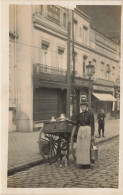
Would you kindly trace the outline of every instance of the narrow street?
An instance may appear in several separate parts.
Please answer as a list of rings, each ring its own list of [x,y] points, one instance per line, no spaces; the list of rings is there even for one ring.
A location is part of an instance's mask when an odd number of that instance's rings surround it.
[[[91,165],[91,169],[83,169],[76,167],[76,166],[72,158],[71,157],[69,165],[68,167],[62,166],[64,167],[59,167],[59,162],[49,165],[48,163],[33,167],[34,168],[29,168],[28,170],[19,172],[14,174],[15,175],[8,176],[8,187],[17,188],[71,188],[118,188],[118,180],[119,150],[119,137],[118,137],[105,142],[100,144],[98,147],[99,151],[99,155],[98,162],[95,162],[97,163]]]

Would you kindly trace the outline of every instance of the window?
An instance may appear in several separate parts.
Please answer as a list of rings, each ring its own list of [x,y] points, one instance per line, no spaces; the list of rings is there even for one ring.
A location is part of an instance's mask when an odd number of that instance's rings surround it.
[[[75,41],[77,38],[78,26],[78,22],[75,18],[74,21],[74,37]]]
[[[64,48],[60,47],[58,47],[58,67],[59,69],[63,69],[64,65]]]
[[[42,48],[41,53],[42,53],[41,57],[42,65],[50,66],[51,62],[50,56],[49,45],[50,45],[49,42],[45,41],[42,41]],[[46,68],[47,70],[46,66],[44,70],[47,71]]]
[[[88,28],[85,26],[83,26],[83,43],[87,45],[88,43]]]
[[[106,67],[107,80],[111,79],[110,78],[110,74],[111,70],[110,69],[110,65],[108,63]]]
[[[43,15],[43,5],[41,5],[40,8],[40,14]]]
[[[104,69],[104,62],[101,62],[100,67],[100,69],[103,73]]]
[[[113,65],[112,70],[112,74],[114,77],[115,73],[115,67]]]
[[[97,73],[96,72],[96,59],[94,59],[93,58],[92,63],[94,66],[94,70],[93,74]]]
[[[101,74],[101,78],[104,78],[104,62],[101,62],[100,66]]]
[[[115,68],[116,67],[112,66],[112,79],[115,83]]]
[[[48,5],[47,8],[47,18],[51,20],[56,23],[60,24],[60,9],[53,5]]]
[[[66,19],[66,13],[64,13],[63,16],[63,26],[66,27],[67,25],[67,20],[66,22],[67,17]]]
[[[111,72],[110,67],[110,65],[108,63],[107,66],[106,72],[109,73]]]

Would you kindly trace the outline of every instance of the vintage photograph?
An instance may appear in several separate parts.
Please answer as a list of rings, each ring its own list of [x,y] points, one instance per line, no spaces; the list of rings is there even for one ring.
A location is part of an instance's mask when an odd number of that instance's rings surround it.
[[[76,5],[74,9],[54,4],[30,4],[26,5],[18,4],[9,4],[9,106],[8,111],[9,115],[8,142],[7,188],[104,188],[119,189],[119,156],[120,122],[120,73],[121,51],[121,5]]]

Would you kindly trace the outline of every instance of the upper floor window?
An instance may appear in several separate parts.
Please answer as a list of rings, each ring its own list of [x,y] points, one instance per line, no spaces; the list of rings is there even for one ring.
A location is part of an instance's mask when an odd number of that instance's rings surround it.
[[[84,26],[83,27],[83,42],[84,44],[88,44],[88,27]]]
[[[48,5],[47,8],[47,18],[51,20],[56,23],[60,24],[60,9],[53,5]]]
[[[96,59],[94,59],[93,58],[92,63],[94,66],[94,70],[93,74],[95,74],[96,70]]]
[[[105,66],[104,68],[104,62],[102,61],[100,65],[101,74],[101,78],[104,78],[104,74],[105,74],[104,70]]]
[[[112,72],[111,71],[110,66],[111,65],[107,64],[106,71],[108,73]]]
[[[63,26],[66,27],[67,25],[67,17],[65,12],[63,15]]]
[[[102,61],[100,65],[100,69],[103,73],[104,69],[104,62]]]
[[[42,50],[41,48],[41,55],[42,53],[41,58],[41,63],[44,65],[50,66],[51,65],[50,52],[49,48],[50,44],[50,43],[46,41],[42,41],[42,47],[41,45]]]
[[[78,36],[82,37],[82,28],[80,26],[80,35]]]
[[[76,40],[77,39],[78,27],[78,22],[75,18],[74,21],[74,39]]]
[[[44,50],[48,50],[49,46],[49,42],[46,41],[42,41],[42,49]]]
[[[115,67],[113,65],[112,70],[112,74],[114,77],[115,73]]]
[[[58,47],[58,67],[59,69],[63,69],[64,65],[64,48],[60,47]]]
[[[110,78],[110,73],[111,71],[110,66],[111,65],[107,64],[106,68],[107,80],[111,79]]]
[[[41,5],[40,8],[40,14],[43,15],[43,5]]]

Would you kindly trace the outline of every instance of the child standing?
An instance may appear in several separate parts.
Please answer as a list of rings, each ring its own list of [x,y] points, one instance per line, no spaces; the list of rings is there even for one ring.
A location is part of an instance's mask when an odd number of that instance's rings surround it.
[[[106,116],[103,110],[101,109],[97,116],[98,122],[98,128],[99,138],[101,138],[101,129],[102,131],[102,137],[106,137],[104,135],[104,131],[105,119],[104,119]]]

